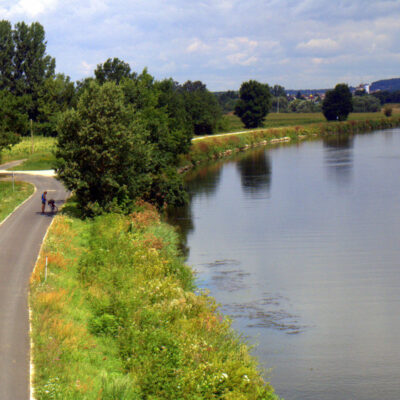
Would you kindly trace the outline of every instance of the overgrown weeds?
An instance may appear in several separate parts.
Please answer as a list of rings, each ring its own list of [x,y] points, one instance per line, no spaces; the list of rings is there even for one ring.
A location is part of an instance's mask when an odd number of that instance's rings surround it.
[[[192,272],[184,263],[178,251],[178,237],[172,228],[162,223],[155,209],[142,202],[136,212],[127,217],[119,215],[106,215],[85,221],[63,216],[56,217],[31,280],[31,298],[35,371],[34,384],[37,399],[205,399],[277,399],[271,387],[262,379],[255,360],[251,357],[247,346],[230,327],[230,322],[220,314],[214,300],[205,293],[195,293]],[[48,260],[48,274],[45,282],[45,256]]]

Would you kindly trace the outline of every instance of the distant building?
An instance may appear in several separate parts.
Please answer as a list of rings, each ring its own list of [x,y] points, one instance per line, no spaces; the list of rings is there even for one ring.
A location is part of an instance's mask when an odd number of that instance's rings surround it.
[[[370,84],[364,83],[362,83],[358,85],[355,89],[356,93],[357,91],[361,92],[363,91],[368,94],[370,93]]]

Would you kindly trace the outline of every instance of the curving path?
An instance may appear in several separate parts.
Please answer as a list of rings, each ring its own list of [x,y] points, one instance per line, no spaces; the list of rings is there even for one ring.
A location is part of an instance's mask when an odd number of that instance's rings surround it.
[[[16,179],[32,183],[36,186],[36,191],[33,196],[0,225],[0,400],[25,400],[30,398],[30,350],[28,300],[29,279],[39,253],[41,244],[52,219],[50,214],[41,215],[41,195],[43,191],[48,190],[48,199],[54,198],[58,207],[64,202],[68,195],[62,184],[52,177],[35,175],[31,172],[27,173],[15,173]],[[1,175],[11,173],[0,170]]]

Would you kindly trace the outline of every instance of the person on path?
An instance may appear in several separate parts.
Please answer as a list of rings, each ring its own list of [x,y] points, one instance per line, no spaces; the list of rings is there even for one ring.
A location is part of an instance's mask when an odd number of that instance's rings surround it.
[[[46,192],[45,190],[41,197],[42,205],[42,211],[41,209],[42,214],[44,214],[46,203],[47,190]]]

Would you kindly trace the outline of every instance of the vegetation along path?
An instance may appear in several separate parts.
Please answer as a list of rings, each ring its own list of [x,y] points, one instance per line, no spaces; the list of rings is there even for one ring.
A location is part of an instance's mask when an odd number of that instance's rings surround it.
[[[0,361],[0,400],[16,399],[20,400],[29,399],[30,355],[28,300],[28,283],[45,234],[52,219],[52,215],[46,213],[41,215],[41,201],[40,197],[43,191],[48,190],[48,199],[53,198],[60,204],[66,200],[67,193],[62,184],[51,177],[22,174],[18,174],[18,179],[29,182],[35,185],[37,189],[33,196],[4,221],[0,226]]]

